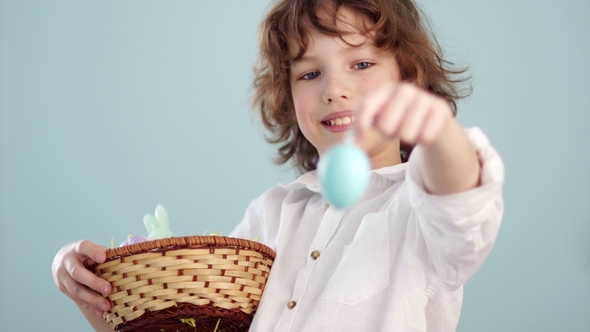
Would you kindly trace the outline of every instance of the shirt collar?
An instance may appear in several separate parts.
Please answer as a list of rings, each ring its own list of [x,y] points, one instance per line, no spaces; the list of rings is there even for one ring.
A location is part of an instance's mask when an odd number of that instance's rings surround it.
[[[407,168],[407,162],[395,165],[385,167],[370,171],[371,179],[375,179],[374,175],[378,176],[377,180],[381,178],[396,182],[404,180]],[[309,190],[317,193],[321,192],[321,188],[316,169],[303,174],[299,178],[292,182],[287,184],[281,184],[282,187],[292,189],[305,187]]]

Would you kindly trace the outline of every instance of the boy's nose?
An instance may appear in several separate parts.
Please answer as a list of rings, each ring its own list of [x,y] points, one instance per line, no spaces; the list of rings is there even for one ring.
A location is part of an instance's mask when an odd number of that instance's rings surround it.
[[[323,101],[327,104],[331,103],[338,100],[346,100],[351,98],[352,90],[346,78],[342,77],[337,77],[333,75],[326,77],[324,92],[323,97]]]

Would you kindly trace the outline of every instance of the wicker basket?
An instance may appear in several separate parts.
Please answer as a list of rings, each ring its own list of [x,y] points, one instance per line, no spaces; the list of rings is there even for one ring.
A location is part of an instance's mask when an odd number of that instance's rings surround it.
[[[99,264],[87,259],[85,265],[98,276],[110,282],[114,291],[106,297],[112,302],[112,309],[104,314],[104,318],[113,329],[123,332],[140,331],[150,332],[179,331],[247,331],[256,310],[269,274],[275,255],[271,249],[259,243],[247,240],[220,236],[189,236],[155,240],[108,250],[106,263]]]

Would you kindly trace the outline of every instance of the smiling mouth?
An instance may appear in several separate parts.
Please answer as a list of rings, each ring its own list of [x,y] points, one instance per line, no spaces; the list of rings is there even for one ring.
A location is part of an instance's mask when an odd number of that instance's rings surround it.
[[[323,125],[328,126],[345,126],[350,124],[354,122],[355,120],[355,116],[342,116],[344,117],[339,117],[334,119],[323,121],[322,122]]]

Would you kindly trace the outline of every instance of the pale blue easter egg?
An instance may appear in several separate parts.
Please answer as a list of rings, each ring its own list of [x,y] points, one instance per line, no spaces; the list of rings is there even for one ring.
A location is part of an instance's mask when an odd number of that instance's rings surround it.
[[[339,208],[345,208],[350,206],[357,202],[364,193],[369,181],[370,162],[364,151],[352,143],[345,143],[336,146],[327,152],[322,157],[318,165],[318,175],[322,189],[322,193],[327,202],[333,206]]]

